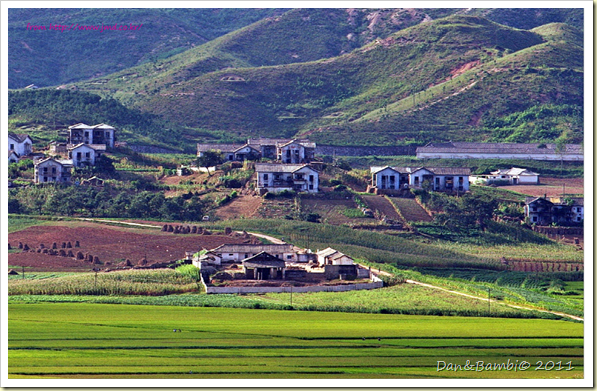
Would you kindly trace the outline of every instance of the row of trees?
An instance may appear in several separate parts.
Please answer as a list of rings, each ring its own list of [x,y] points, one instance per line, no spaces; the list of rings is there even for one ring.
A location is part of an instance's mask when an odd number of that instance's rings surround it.
[[[113,189],[109,186],[99,189],[83,186],[70,186],[50,185],[48,186],[33,186],[10,190],[8,202],[9,213],[17,213],[47,215],[56,215],[96,217],[156,218],[158,219],[183,221],[188,220],[201,220],[208,205],[196,195],[181,196],[166,198],[163,193],[144,191],[136,193]]]

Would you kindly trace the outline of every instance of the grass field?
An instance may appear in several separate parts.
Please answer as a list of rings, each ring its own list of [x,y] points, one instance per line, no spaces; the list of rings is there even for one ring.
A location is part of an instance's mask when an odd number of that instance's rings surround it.
[[[10,379],[91,378],[186,378],[364,378],[583,378],[583,324],[548,320],[444,317],[232,309],[86,304],[9,304],[8,375]],[[467,359],[474,365],[479,361],[490,364],[529,362],[528,370],[438,371],[438,361],[465,366]]]

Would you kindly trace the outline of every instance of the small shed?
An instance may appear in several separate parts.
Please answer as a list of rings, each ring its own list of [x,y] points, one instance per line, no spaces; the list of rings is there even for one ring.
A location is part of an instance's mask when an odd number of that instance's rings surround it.
[[[283,275],[286,265],[284,261],[264,251],[242,261],[244,271],[247,279],[265,280],[274,279],[283,279]]]

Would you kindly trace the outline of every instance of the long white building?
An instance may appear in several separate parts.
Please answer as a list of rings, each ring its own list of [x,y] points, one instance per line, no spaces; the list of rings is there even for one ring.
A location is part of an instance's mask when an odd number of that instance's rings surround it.
[[[431,143],[423,147],[416,148],[416,158],[427,159],[437,158],[442,159],[523,159],[528,160],[563,161],[584,161],[584,157],[582,145],[578,144],[567,144],[561,151],[557,151],[556,144],[546,144],[532,143],[528,144],[518,143],[481,143],[459,142],[449,142],[445,143]]]

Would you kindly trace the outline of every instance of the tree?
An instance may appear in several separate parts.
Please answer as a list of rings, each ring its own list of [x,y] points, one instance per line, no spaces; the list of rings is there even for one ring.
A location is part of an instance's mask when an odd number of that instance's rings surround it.
[[[214,150],[210,150],[203,152],[202,156],[199,156],[195,161],[197,166],[206,168],[209,176],[211,175],[209,168],[217,165],[222,163],[223,159],[222,153]]]

